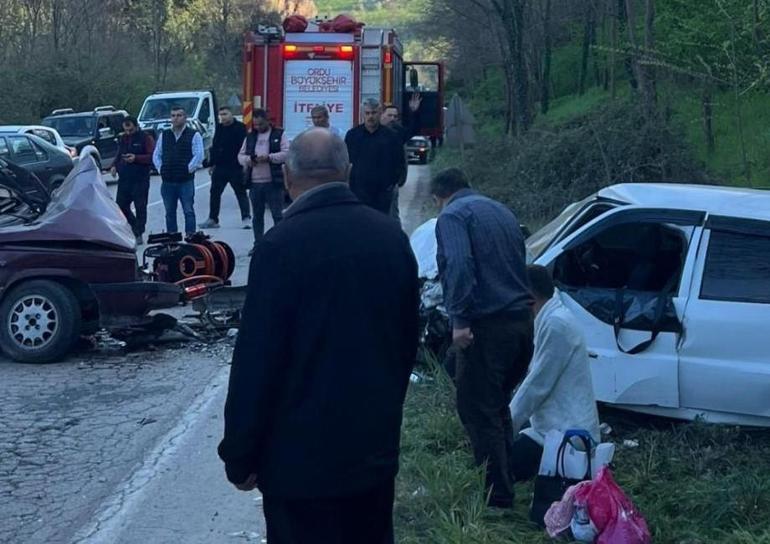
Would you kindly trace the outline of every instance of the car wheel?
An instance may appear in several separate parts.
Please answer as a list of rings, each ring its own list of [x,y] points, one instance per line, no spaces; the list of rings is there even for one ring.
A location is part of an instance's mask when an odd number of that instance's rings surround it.
[[[46,363],[58,361],[70,350],[79,337],[81,322],[81,315],[79,303],[72,292],[60,284],[47,280],[32,280],[18,286],[5,296],[0,307],[0,345],[7,355],[17,361],[27,363]]]

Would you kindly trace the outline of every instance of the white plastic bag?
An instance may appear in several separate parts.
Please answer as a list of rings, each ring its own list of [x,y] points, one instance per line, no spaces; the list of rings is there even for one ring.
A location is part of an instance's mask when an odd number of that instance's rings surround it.
[[[587,470],[587,453],[577,449],[571,443],[567,445],[563,456],[564,464],[564,474],[561,466],[557,467],[556,462],[558,450],[564,436],[564,432],[556,430],[551,430],[545,436],[543,453],[539,470],[539,475],[552,476],[560,475],[566,478],[579,479],[584,477]],[[614,443],[601,443],[593,448],[591,452],[591,477],[595,478],[599,468],[610,463],[614,455],[615,447]]]

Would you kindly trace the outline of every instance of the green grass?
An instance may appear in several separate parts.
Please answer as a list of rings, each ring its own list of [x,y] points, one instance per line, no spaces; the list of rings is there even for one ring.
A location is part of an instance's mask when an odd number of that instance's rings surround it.
[[[615,429],[610,438],[618,444],[629,438],[638,441],[638,448],[619,448],[615,456],[615,477],[646,517],[656,544],[708,544],[713,543],[770,544],[770,430],[746,430],[725,426],[710,426],[700,423],[678,423],[658,418],[641,417],[603,409],[601,418]],[[473,468],[469,445],[456,415],[452,385],[443,373],[434,369],[428,372],[428,380],[411,386],[406,402],[402,440],[402,454],[395,514],[398,542],[406,544],[493,544],[550,542],[546,535],[527,521],[531,484],[518,484],[515,510],[507,512],[485,508],[481,470]]]
[[[577,118],[583,116],[601,106],[611,99],[609,92],[604,90],[600,87],[593,87],[588,89],[582,96],[576,95],[568,95],[553,99],[550,104],[549,112],[545,115],[540,114],[536,119],[535,127],[542,126],[549,127],[572,121]],[[625,84],[620,84],[616,95],[619,99],[628,96],[629,92]]]

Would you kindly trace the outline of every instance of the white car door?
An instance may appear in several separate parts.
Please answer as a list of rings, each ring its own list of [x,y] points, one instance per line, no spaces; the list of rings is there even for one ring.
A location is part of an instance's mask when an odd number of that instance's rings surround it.
[[[680,378],[681,404],[683,408],[766,418],[770,417],[770,222],[710,215],[697,260],[689,302],[684,315],[685,336],[680,353]]]
[[[641,208],[637,206],[625,206],[607,212],[583,226],[547,250],[535,263],[551,268],[561,289],[560,295],[564,303],[574,313],[578,325],[585,335],[591,363],[594,388],[597,400],[614,404],[679,407],[679,373],[677,347],[680,336],[673,328],[659,332],[647,348],[635,354],[626,353],[619,346],[628,351],[633,347],[651,339],[652,331],[622,328],[617,336],[614,324],[617,294],[623,279],[604,284],[600,281],[581,285],[570,286],[571,281],[562,264],[583,248],[598,243],[602,238],[614,236],[620,247],[625,243],[623,237],[629,238],[625,254],[615,250],[612,268],[623,269],[627,260],[634,261],[636,248],[631,238],[635,232],[646,229],[670,232],[672,236],[681,236],[678,261],[672,268],[671,281],[664,282],[671,293],[672,320],[681,320],[696,254],[697,244],[705,214],[701,212]],[[639,291],[640,302],[645,297],[647,308],[661,298],[656,293],[664,288],[649,291]]]

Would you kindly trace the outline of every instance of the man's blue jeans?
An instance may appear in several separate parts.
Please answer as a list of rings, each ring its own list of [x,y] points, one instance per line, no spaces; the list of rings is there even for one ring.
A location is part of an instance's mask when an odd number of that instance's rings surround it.
[[[196,220],[194,208],[194,199],[195,189],[194,180],[178,183],[162,182],[161,189],[161,196],[164,204],[166,215],[166,229],[168,233],[178,232],[177,215],[177,203],[181,201],[185,222],[185,233],[190,234],[196,232]]]

